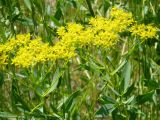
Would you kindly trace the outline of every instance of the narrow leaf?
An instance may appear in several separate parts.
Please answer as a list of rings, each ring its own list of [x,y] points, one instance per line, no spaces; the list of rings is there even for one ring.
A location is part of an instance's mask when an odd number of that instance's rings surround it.
[[[24,0],[24,2],[27,7],[31,12],[32,8],[31,10],[31,4],[30,0]]]
[[[144,104],[146,102],[151,100],[153,96],[153,94],[156,92],[152,91],[147,93],[146,93],[142,95],[138,95],[136,98],[136,104]]]
[[[14,114],[7,112],[0,112],[0,118],[17,118],[18,116]]]
[[[74,102],[73,102],[80,94],[81,93],[79,89],[78,91],[74,92],[71,96],[69,96],[65,103],[62,105],[65,109],[65,111],[69,111],[70,110],[72,105]]]
[[[100,108],[96,113],[96,117],[103,117],[107,115],[113,111],[115,109],[114,104],[106,104],[108,105],[104,105],[101,107]]]
[[[50,16],[51,20],[53,21],[56,26],[61,26],[61,24],[59,22],[54,16]]]
[[[55,73],[50,87],[48,87],[50,88],[46,90],[42,96],[43,97],[44,97],[56,89],[58,84],[59,78],[62,76],[63,72],[64,71],[60,71],[58,67]]]
[[[91,1],[90,0],[86,0],[90,13],[94,18],[95,16],[94,12],[92,8]]]
[[[131,65],[129,61],[125,64],[123,71],[124,83],[124,90],[126,90],[129,86],[130,81],[131,77],[130,79],[131,75]]]
[[[111,74],[112,75],[116,74],[126,63],[126,61],[123,61]]]
[[[129,96],[134,89],[135,87],[134,86],[134,82],[130,87],[129,86],[125,92],[124,92],[123,96],[125,97]]]

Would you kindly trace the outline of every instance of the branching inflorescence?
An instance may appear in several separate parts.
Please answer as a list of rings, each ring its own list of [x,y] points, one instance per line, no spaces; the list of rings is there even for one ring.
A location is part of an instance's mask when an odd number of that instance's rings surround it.
[[[157,29],[151,25],[137,24],[134,20],[132,14],[121,9],[116,8],[112,8],[110,12],[110,17],[108,18],[101,17],[91,18],[89,22],[89,25],[85,26],[84,26],[80,24],[73,23],[69,23],[66,27],[61,27],[57,30],[59,41],[57,42],[52,46],[46,43],[42,42],[41,38],[37,37],[38,38],[30,40],[32,39],[31,38],[30,34],[26,34],[18,35],[14,38],[10,39],[9,41],[4,44],[0,44],[0,64],[4,65],[9,63],[9,61],[16,66],[23,67],[27,68],[27,67],[36,65],[37,63],[49,61],[54,61],[58,59],[69,59],[75,56],[76,56],[76,54],[75,49],[84,47],[85,46],[91,46],[109,48],[116,44],[120,39],[120,33],[127,31],[131,32],[132,37],[133,36],[139,36],[141,40],[142,39],[144,40],[145,39],[152,38],[156,36]]]

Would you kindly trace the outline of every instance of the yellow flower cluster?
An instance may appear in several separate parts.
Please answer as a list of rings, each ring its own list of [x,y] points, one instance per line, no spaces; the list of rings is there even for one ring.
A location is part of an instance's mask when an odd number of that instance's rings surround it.
[[[1,52],[0,57],[0,64],[3,65],[7,64],[7,61],[6,63],[7,59],[7,55],[6,54],[2,54]]]
[[[119,32],[123,32],[128,26],[132,25],[133,21],[134,22],[133,18],[132,13],[126,12],[122,9],[119,9],[114,7],[114,8],[111,9],[110,16],[112,20],[113,21],[109,24],[116,24],[111,26],[114,26],[113,29],[118,31]]]
[[[142,39],[144,40],[149,38],[153,38],[156,37],[157,29],[151,25],[146,25],[142,24],[138,25],[137,24],[135,25],[130,28],[130,32],[131,32],[133,36],[138,36]]]
[[[61,43],[62,42],[58,42],[53,46],[49,46],[49,44],[45,43],[42,42],[41,38],[37,37],[39,38],[33,39],[31,40],[30,34],[24,34],[22,35],[17,35],[16,38],[13,38],[4,44],[0,45],[0,64],[3,65],[7,64],[9,61],[9,57],[11,60],[12,64],[14,64],[16,66],[27,68],[27,67],[36,65],[37,63],[49,61],[54,61],[57,59],[68,59],[74,56],[75,56],[74,48],[72,47],[66,47],[66,45]]]
[[[22,65],[20,66],[27,67],[31,65],[33,65],[39,62],[45,62],[47,59],[47,54],[48,56],[51,52],[51,50],[48,44],[44,43],[43,44],[40,38],[37,38],[33,40],[29,40],[31,41],[25,46],[20,48],[15,58],[13,58],[12,63],[16,65],[17,66]],[[52,57],[54,58],[55,56],[53,55]]]
[[[157,29],[150,25],[145,25],[143,24],[139,25],[135,24],[134,26],[135,21],[133,19],[132,14],[125,11],[121,9],[113,8],[112,8],[110,13],[110,17],[106,18],[101,17],[91,18],[89,22],[89,25],[85,26],[81,25],[82,24],[70,23],[65,26],[66,27],[61,27],[57,30],[59,41],[58,41],[52,46],[46,43],[42,42],[41,38],[36,38],[31,40],[30,34],[17,35],[16,37],[11,39],[7,42],[4,44],[0,45],[0,64],[7,64],[8,61],[10,61],[16,66],[28,67],[31,66],[35,65],[38,63],[43,63],[47,61],[52,61],[52,62],[58,59],[69,59],[77,55],[75,51],[77,48],[81,48],[85,46],[91,46],[109,48],[116,44],[119,40],[120,39],[120,35],[119,33],[126,31],[130,31],[132,35],[137,36],[141,36],[139,37],[143,39],[152,38],[156,36]]]
[[[58,59],[68,59],[74,56],[74,49],[70,48],[68,48],[64,45],[63,45],[59,42],[58,42],[53,46],[49,46],[49,44],[45,43],[42,42],[41,38],[37,38],[33,40],[32,40],[25,46],[19,49],[19,51],[17,53],[16,57],[12,59],[12,63],[16,65],[16,66],[20,66],[25,67],[33,66],[38,63],[42,63],[48,61],[54,61]]]
[[[111,16],[108,18],[99,17],[93,18],[90,19],[89,24],[87,27],[83,27],[82,25],[73,23],[67,24],[67,26],[65,27],[60,27],[57,32],[59,36],[61,42],[62,42],[66,45],[74,47],[79,46],[77,47],[82,47],[86,45],[91,45],[105,47],[110,47],[117,43],[119,40],[119,33],[122,32],[127,29],[127,27],[131,25],[133,22],[133,18],[131,13],[126,12],[123,10],[115,8],[114,7],[111,11]]]
[[[3,44],[0,45],[0,64],[7,64],[9,56],[12,54],[16,54],[14,53],[21,47],[26,45],[26,43],[27,45],[30,39],[30,34],[22,35],[24,34],[20,34],[15,37],[10,39],[7,43]]]

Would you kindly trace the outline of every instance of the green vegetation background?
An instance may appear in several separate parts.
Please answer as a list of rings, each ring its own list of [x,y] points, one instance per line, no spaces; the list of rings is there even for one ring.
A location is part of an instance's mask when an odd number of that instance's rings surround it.
[[[85,51],[81,51],[79,65],[74,64],[75,60],[66,64],[57,63],[54,69],[40,73],[36,70],[39,68],[34,68],[30,71],[24,70],[19,75],[19,71],[13,67],[4,69],[0,68],[0,119],[22,119],[26,120],[30,119],[67,120],[107,120],[111,119],[116,120],[159,120],[160,111],[160,43],[159,39],[151,39],[142,44],[138,44],[130,54],[124,54],[129,49],[130,45],[128,42],[120,44],[118,48],[113,49],[109,52],[96,50],[91,51],[93,55],[85,55]],[[106,17],[108,10],[115,6],[121,7],[133,13],[134,17],[139,23],[152,24],[159,28],[160,18],[160,0],[0,0],[0,42],[2,43],[19,33],[30,33],[34,36],[41,36],[44,42],[49,42],[51,45],[56,36],[56,31],[58,27],[65,25],[69,22],[76,22],[86,25],[90,17],[101,16]],[[49,87],[43,97],[39,95],[42,89],[45,89]],[[101,59],[96,59],[95,54],[100,54]],[[41,79],[41,74],[45,74],[47,79]],[[32,79],[26,76],[32,76]],[[128,38],[130,41],[132,38]]]

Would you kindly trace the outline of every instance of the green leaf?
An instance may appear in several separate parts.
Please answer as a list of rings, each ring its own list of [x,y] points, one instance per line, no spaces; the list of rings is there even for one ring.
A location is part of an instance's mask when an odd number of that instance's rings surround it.
[[[125,65],[122,73],[124,78],[124,90],[126,90],[129,86],[130,81],[131,77],[131,63],[128,61]]]
[[[138,114],[136,113],[138,113],[138,109],[134,108],[132,108],[127,111],[130,113],[130,117],[129,120],[136,120]]]
[[[22,25],[31,26],[35,25],[34,24],[32,19],[26,17],[25,19],[18,18],[17,20],[21,22]]]
[[[148,101],[152,100],[153,94],[154,96],[155,91],[151,91],[151,92],[146,93],[142,95],[138,95],[136,98],[136,104],[143,104]]]
[[[33,108],[30,113],[31,115],[35,110],[39,110],[40,108],[40,106],[41,108],[44,103],[42,102],[40,103]]]
[[[112,75],[116,74],[126,63],[125,59],[122,63],[121,61],[121,64],[110,74]]]
[[[73,0],[71,2],[73,6],[73,7],[77,9],[77,3]]]
[[[104,9],[103,7],[104,11],[104,16],[105,14],[109,8],[110,6],[110,5],[109,1],[105,0],[103,4],[104,4]]]
[[[1,70],[0,72],[0,87],[3,85],[4,81],[4,74]]]
[[[62,15],[62,12],[60,2],[59,0],[56,7],[56,9],[57,7],[56,12],[54,16],[57,20],[61,20],[60,19]]]
[[[58,8],[54,16],[57,20],[61,20],[60,19],[62,15],[62,11],[59,7],[59,10]]]
[[[112,119],[115,120],[126,120],[126,116],[122,113],[119,112],[118,108],[116,108],[116,110],[115,108],[113,112],[112,110]]]
[[[96,17],[95,16],[94,12],[92,8],[91,1],[90,0],[86,0],[86,2],[88,6],[90,13],[92,16],[92,17]]]
[[[61,24],[59,22],[54,16],[50,16],[51,20],[53,21],[56,26],[61,26]]]
[[[17,118],[18,116],[14,114],[7,112],[0,112],[0,118]]]
[[[63,103],[62,107],[65,109],[63,110],[67,112],[68,111],[69,111],[74,103],[74,100],[80,95],[81,91],[79,90],[77,91],[72,94],[66,99],[65,103]],[[77,102],[78,102],[78,101],[77,100]]]
[[[45,6],[45,2],[42,0],[34,0],[32,1],[38,10],[38,11],[41,15],[45,15],[43,14]]]
[[[13,79],[14,84],[13,82],[12,87],[12,107],[15,107],[12,109],[22,108],[20,110],[24,111],[22,112],[26,111],[30,111],[30,107],[29,104],[31,103],[27,103],[29,102],[22,98],[22,96],[18,93],[17,88],[17,84],[16,86],[15,82],[16,84],[15,79]]]
[[[58,84],[59,79],[62,75],[64,71],[60,71],[58,67],[54,75],[52,82],[50,86],[44,93],[42,96],[43,97],[44,97],[56,89]]]
[[[134,82],[130,87],[129,86],[125,92],[124,92],[123,96],[125,97],[129,96],[134,89],[135,87],[134,86]]]
[[[99,100],[100,103],[105,104],[115,104],[116,102],[114,99],[108,96],[104,96],[106,95],[102,96]]]
[[[31,4],[30,0],[24,0],[24,2],[27,7],[31,12],[32,8],[31,10]]]
[[[114,104],[108,104],[107,105],[103,105],[103,106],[99,108],[101,109],[98,109],[96,113],[96,117],[103,117],[107,115],[113,111],[115,109]]]
[[[154,80],[144,80],[145,84],[145,86],[146,86],[151,89],[155,89],[159,88],[159,86],[158,82],[157,82]]]
[[[103,65],[99,63],[98,64],[98,60],[97,62],[96,60],[92,58],[92,59],[89,60],[89,64],[91,69],[90,68],[90,72],[92,70],[93,72],[97,72],[100,73],[102,72],[100,71],[105,69]]]
[[[134,95],[130,97],[130,98],[123,102],[125,104],[130,104],[134,99]]]
[[[150,62],[147,58],[143,58],[142,61],[142,67],[144,75],[146,79],[151,79],[151,74],[150,69],[151,67]]]
[[[115,95],[120,96],[120,93],[113,88],[112,86],[108,85],[107,84],[108,87]]]

